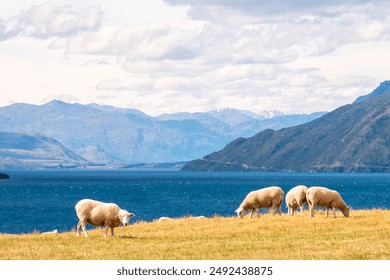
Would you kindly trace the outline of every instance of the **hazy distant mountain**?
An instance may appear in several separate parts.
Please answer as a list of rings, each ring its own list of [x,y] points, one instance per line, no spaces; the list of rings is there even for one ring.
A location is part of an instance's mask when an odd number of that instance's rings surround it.
[[[85,166],[91,163],[80,157],[53,139],[42,135],[31,135],[16,133],[0,132],[0,168],[4,169],[21,168],[64,168]]]
[[[238,137],[249,137],[262,130],[269,129],[279,129],[304,123],[311,121],[325,114],[327,112],[318,112],[310,114],[283,114],[282,112],[274,111],[264,111],[258,114],[248,111],[229,108],[202,113],[184,113],[164,114],[156,117],[158,120],[171,121],[195,120],[202,124],[203,126],[212,131],[219,134],[223,134],[226,138],[234,139]]]
[[[190,162],[182,169],[187,170],[254,170],[277,171],[316,172],[390,172],[390,88],[383,90],[386,82],[373,92],[381,92],[381,94],[373,94],[359,102],[341,107],[309,123],[276,131],[269,129],[261,132],[250,138],[240,138],[230,143],[223,150],[208,155],[201,159]]]
[[[71,104],[55,100],[46,104],[39,106],[27,104],[15,104],[0,108],[0,131],[23,133],[38,132],[55,139],[70,150],[91,162],[101,164],[113,164],[147,162],[167,162],[186,161],[203,156],[213,151],[218,150],[237,137],[248,137],[266,128],[277,129],[310,121],[323,114],[280,116],[270,119],[250,112],[231,109],[202,113],[182,113],[152,117],[133,109],[122,109],[94,104],[87,105]]]

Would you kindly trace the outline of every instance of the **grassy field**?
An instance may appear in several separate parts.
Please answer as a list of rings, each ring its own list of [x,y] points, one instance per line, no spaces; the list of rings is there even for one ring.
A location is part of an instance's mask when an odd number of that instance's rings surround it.
[[[116,237],[103,238],[103,229],[89,229],[90,238],[76,237],[75,232],[45,235],[37,233],[32,234],[12,235],[0,234],[0,259],[5,260],[11,259],[22,260],[36,259],[41,260],[64,259],[113,260],[125,259],[134,260],[214,260],[227,259],[231,260],[254,259],[277,260],[293,259],[304,260],[390,260],[390,210],[361,210],[351,212],[350,218],[345,218],[338,212],[338,218],[324,218],[324,212],[317,212],[315,218],[309,218],[307,210],[303,216],[299,214],[293,217],[285,215],[279,216],[263,215],[259,218],[248,219],[226,218],[219,217],[198,219],[192,217],[158,222],[143,222],[115,229]]]

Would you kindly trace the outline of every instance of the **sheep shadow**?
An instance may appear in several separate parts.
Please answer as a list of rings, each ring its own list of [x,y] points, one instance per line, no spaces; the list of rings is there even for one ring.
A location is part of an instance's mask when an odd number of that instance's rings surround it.
[[[126,236],[119,236],[120,239],[143,239],[138,237],[133,236],[129,236],[125,235]]]

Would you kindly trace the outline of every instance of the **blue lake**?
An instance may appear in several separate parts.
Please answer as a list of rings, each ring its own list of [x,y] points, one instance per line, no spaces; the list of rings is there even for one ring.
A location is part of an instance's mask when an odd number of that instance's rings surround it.
[[[273,185],[279,186],[286,192],[291,188],[299,184],[310,186],[316,185],[325,186],[339,191],[346,203],[354,209],[390,208],[390,174],[376,174],[282,173],[236,172],[204,172],[112,170],[81,170],[47,171],[6,171],[12,177],[8,180],[0,180],[0,233],[30,233],[34,231],[42,232],[57,229],[61,232],[74,229],[78,221],[74,208],[75,204],[81,199],[88,198],[117,203],[120,207],[136,214],[132,222],[139,220],[151,221],[162,216],[181,217],[188,215],[198,216],[202,215],[210,217],[214,215],[227,216],[235,216],[234,212],[249,191]],[[287,212],[284,202],[282,210]]]

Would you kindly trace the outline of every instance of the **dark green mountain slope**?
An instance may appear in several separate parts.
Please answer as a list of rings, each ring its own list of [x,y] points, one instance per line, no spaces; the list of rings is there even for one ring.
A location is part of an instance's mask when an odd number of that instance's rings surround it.
[[[223,150],[211,154],[199,160],[191,161],[182,170],[252,170],[275,171],[312,172],[390,172],[390,90],[378,96],[373,96],[360,102],[341,107],[309,123],[276,131],[266,130],[250,138],[240,138],[227,145]]]

